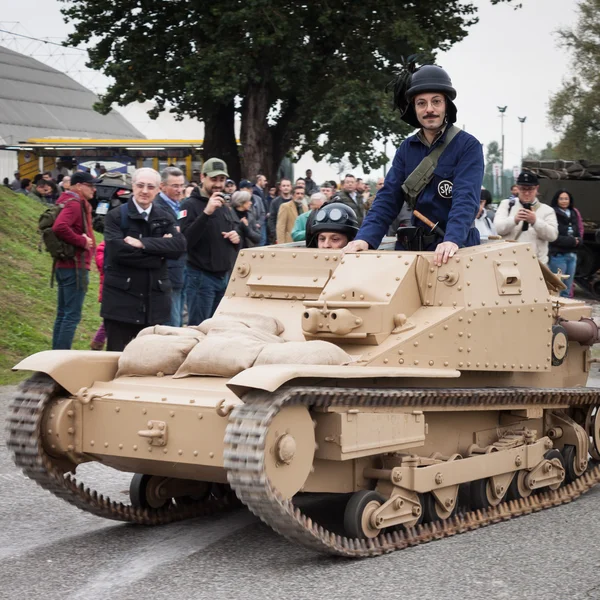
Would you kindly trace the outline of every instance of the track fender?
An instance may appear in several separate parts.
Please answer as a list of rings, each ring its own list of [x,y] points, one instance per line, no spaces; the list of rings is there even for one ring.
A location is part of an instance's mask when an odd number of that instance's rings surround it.
[[[113,379],[116,374],[120,352],[109,352],[66,350],[52,350],[36,353],[26,358],[13,367],[13,371],[28,371],[43,372],[51,377],[70,393],[74,394],[83,387],[89,387],[96,381],[108,381]]]
[[[292,380],[301,379],[325,379],[329,380],[338,379],[350,379],[354,380],[384,378],[455,378],[460,377],[460,371],[451,369],[395,368],[345,365],[341,366],[317,365],[308,365],[302,364],[288,365],[262,365],[245,370],[232,378],[227,385],[240,399],[243,394],[253,389],[273,392]]]

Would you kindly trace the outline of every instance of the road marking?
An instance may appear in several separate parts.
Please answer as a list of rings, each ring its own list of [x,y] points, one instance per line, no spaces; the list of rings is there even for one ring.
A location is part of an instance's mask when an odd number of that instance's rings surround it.
[[[201,530],[189,524],[182,524],[167,526],[160,532],[165,534],[153,539],[143,546],[135,549],[134,554],[119,555],[88,581],[82,584],[83,589],[76,595],[72,596],[73,600],[104,600],[108,597],[116,597],[116,591],[139,581],[161,566],[179,561],[210,546],[240,530],[258,522],[258,519],[247,511],[243,511],[219,517],[212,523],[203,522]]]

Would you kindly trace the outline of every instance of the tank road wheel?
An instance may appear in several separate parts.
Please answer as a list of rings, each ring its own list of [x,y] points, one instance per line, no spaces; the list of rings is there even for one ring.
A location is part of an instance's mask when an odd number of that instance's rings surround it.
[[[544,459],[549,460],[557,459],[561,462],[562,466],[566,474],[567,470],[565,463],[565,459],[560,451],[556,449],[551,449],[544,454]],[[561,482],[547,486],[538,490],[538,491],[555,490],[564,484],[564,480]]]
[[[171,498],[162,498],[159,492],[159,484],[163,481],[163,477],[141,474],[135,474],[132,479],[130,485],[130,499],[133,506],[141,508],[153,508],[155,509],[163,507],[171,503]]]
[[[471,482],[470,491],[470,496],[471,506],[474,510],[479,509],[483,509],[497,506],[506,499],[506,491],[496,496],[492,490],[493,481],[489,478],[477,480]]]
[[[314,425],[308,409],[301,405],[285,407],[275,416],[270,424],[266,435],[265,448],[265,471],[273,488],[285,499],[290,499],[303,487],[312,469],[315,449],[315,440]]]
[[[506,500],[517,500],[531,496],[532,491],[525,483],[525,479],[529,471],[521,470],[516,473],[512,480],[506,495]]]
[[[584,429],[590,437],[589,452],[593,459],[600,462],[600,406],[595,406],[591,406],[588,411],[586,416]]]
[[[455,501],[451,509],[443,509],[436,500],[434,495],[431,493],[426,493],[421,495],[422,509],[422,522],[427,523],[449,519],[455,515],[458,511],[458,501]]]
[[[385,498],[376,491],[368,490],[362,490],[353,494],[346,507],[344,514],[344,527],[348,537],[364,539],[367,538],[375,538],[381,533],[381,529],[376,528],[371,522],[371,517],[376,510],[385,502]]]
[[[213,484],[209,482],[198,482],[198,491],[192,495],[177,496],[175,499],[176,504],[180,505],[184,505],[195,504],[203,501],[207,499],[210,495],[212,490]]]
[[[563,484],[565,485],[571,483],[577,479],[583,473],[577,472],[576,465],[577,458],[576,447],[573,445],[565,445],[562,450],[563,460],[565,467],[565,478]]]

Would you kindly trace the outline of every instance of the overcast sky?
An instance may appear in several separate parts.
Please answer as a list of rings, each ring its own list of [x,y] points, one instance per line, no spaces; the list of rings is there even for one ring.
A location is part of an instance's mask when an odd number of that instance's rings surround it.
[[[448,71],[457,90],[458,124],[474,135],[484,144],[500,139],[501,124],[497,106],[508,106],[504,122],[505,144],[505,168],[519,165],[521,156],[521,126],[517,117],[527,117],[524,129],[524,144],[526,149],[531,146],[540,149],[549,141],[556,141],[557,137],[547,125],[547,108],[550,95],[559,89],[562,79],[569,75],[568,67],[569,57],[564,49],[557,47],[557,28],[572,25],[575,21],[577,0],[520,0],[524,7],[518,10],[506,5],[492,6],[489,0],[473,0],[479,8],[480,22],[469,30],[467,37],[448,52],[439,56],[437,62]],[[0,27],[42,38],[64,38],[71,28],[63,22],[58,0],[21,0],[12,3],[4,0],[0,17]],[[53,62],[56,69],[66,64],[73,71],[72,76],[88,87],[98,89],[104,85],[103,78],[97,74],[81,72],[81,67],[73,68],[73,57],[44,57],[39,45],[32,43],[27,51],[40,60]],[[25,52],[23,39],[18,48],[8,43],[9,37],[0,32],[0,44]],[[317,179],[332,177],[325,166],[313,167]],[[135,123],[149,138],[156,134],[153,130],[144,130],[144,124],[139,120]],[[75,49],[49,49],[48,53],[76,53]],[[310,166],[308,157],[298,163],[299,170]]]

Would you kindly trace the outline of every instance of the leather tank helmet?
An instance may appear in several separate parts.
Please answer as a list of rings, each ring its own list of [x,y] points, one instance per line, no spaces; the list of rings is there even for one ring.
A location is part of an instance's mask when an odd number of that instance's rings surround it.
[[[436,65],[427,65],[417,68],[414,62],[409,62],[390,84],[393,89],[395,106],[399,109],[403,121],[416,128],[421,128],[414,107],[414,100],[417,95],[423,93],[439,92],[443,93],[446,99],[446,122],[450,124],[456,123],[457,109],[454,103],[457,93],[447,72],[442,68]]]
[[[321,232],[334,232],[343,234],[347,236],[349,242],[353,240],[358,232],[358,221],[355,213],[351,208],[340,202],[334,202],[325,204],[310,216],[307,222],[306,233],[306,243],[307,247],[315,248],[318,247],[318,237]]]

